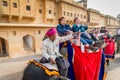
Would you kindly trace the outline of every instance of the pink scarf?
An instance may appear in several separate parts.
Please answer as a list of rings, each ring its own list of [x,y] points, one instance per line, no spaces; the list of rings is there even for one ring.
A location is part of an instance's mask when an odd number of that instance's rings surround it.
[[[49,37],[56,34],[57,33],[56,28],[53,28],[49,29],[46,33],[47,36]]]

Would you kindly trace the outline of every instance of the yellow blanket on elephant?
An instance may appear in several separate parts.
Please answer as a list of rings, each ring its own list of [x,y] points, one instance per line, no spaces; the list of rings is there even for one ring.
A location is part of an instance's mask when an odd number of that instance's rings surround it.
[[[57,70],[53,69],[49,69],[45,66],[36,61],[36,60],[33,59],[29,61],[28,64],[34,63],[32,64],[34,64],[45,71],[45,72],[48,76],[52,76],[57,75],[55,76],[60,76],[59,72]]]

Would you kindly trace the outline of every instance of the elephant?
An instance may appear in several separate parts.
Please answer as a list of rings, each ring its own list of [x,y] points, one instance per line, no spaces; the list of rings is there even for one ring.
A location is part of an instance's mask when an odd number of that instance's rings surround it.
[[[114,35],[115,41],[117,45],[117,54],[120,50],[120,35]]]
[[[43,66],[43,68],[38,65],[42,65],[40,63],[35,60],[31,60],[34,62],[29,62],[29,63],[25,69],[23,75],[22,80],[70,80],[68,78],[60,76],[59,73],[60,72],[57,72],[57,71],[53,69],[49,70],[50,71],[55,71],[56,73],[51,75],[46,74],[45,69],[44,70],[45,66]],[[48,69],[48,68],[47,67],[47,69]]]

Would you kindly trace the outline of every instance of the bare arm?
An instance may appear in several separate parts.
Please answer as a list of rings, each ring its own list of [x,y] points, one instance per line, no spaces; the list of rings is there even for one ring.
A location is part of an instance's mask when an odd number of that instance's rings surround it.
[[[59,41],[60,42],[64,42],[73,38],[73,33],[72,33],[68,35],[63,37],[58,37]]]

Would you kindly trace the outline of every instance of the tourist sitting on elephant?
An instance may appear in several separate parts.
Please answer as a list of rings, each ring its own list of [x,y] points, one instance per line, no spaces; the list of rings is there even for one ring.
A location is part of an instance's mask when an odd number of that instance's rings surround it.
[[[80,40],[82,43],[82,44],[90,48],[91,50],[96,51],[97,49],[97,48],[92,46],[93,43],[94,45],[94,41],[91,39],[90,38],[89,33],[88,35],[85,31],[89,28],[87,26],[80,24],[80,21],[78,17],[77,16],[74,20],[74,23],[72,28],[73,32],[78,33],[76,32],[81,32],[81,33],[80,37],[81,35]]]
[[[60,43],[60,48],[59,46],[60,52],[60,53],[64,55],[65,58],[69,61],[70,65],[69,69],[68,70],[68,76],[71,80],[75,80],[75,78],[74,73],[72,59],[73,61],[73,49],[71,45],[71,43],[68,39],[68,41],[66,41],[62,43]],[[66,23],[66,18],[64,17],[60,17],[58,20],[58,24],[56,28],[59,36],[64,36],[69,35],[69,31],[73,31],[72,30],[69,24]]]
[[[89,49],[93,51],[97,51],[99,47],[103,44],[101,41],[94,41],[91,36],[87,31],[88,28],[87,25],[85,25],[81,24],[79,19],[77,16],[74,20],[74,24],[72,28],[73,32],[81,32],[81,35],[80,40],[82,43],[84,45],[88,47],[89,47]],[[96,45],[97,43],[99,46]],[[96,46],[94,46],[95,44]]]
[[[49,38],[47,38],[43,41],[42,48],[42,54],[45,59],[49,61],[47,62],[53,63],[51,64],[55,64],[56,67],[56,61],[55,61],[57,57],[62,56],[59,51],[59,44],[62,42],[69,40],[73,38],[73,32],[72,31],[68,31],[70,34],[66,36],[60,37],[61,36],[57,36],[57,33],[56,28],[52,28],[48,30],[46,34],[48,37]],[[64,74],[63,76],[65,76]]]

